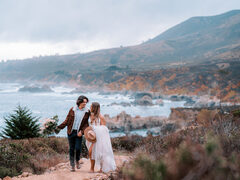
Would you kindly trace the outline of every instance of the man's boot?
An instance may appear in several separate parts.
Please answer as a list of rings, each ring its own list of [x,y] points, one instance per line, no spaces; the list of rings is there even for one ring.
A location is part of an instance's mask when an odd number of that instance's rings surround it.
[[[75,167],[73,166],[71,166],[70,171],[73,172],[75,171]]]
[[[79,161],[76,161],[76,168],[79,169],[81,168],[80,163]]]

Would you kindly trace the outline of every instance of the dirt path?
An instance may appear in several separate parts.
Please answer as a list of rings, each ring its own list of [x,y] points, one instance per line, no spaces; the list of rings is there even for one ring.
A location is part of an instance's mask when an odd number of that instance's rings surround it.
[[[97,180],[102,178],[107,177],[107,175],[102,173],[90,173],[89,171],[90,167],[90,163],[89,159],[87,159],[83,158],[82,160],[81,169],[76,169],[76,171],[74,172],[70,172],[70,167],[69,163],[61,163],[54,167],[50,168],[49,172],[47,172],[41,175],[33,175],[26,177],[15,177],[11,179],[15,180],[13,179],[20,180],[66,180],[82,180],[93,179]],[[115,155],[115,158],[116,164],[118,168],[122,166],[124,162],[127,162],[130,158],[129,156],[123,155]],[[95,170],[98,171],[98,169]]]

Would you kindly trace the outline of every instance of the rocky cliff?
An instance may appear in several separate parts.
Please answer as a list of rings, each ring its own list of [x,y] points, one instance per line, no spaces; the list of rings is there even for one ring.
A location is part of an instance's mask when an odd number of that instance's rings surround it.
[[[118,115],[114,117],[110,118],[109,115],[104,115],[107,122],[108,128],[113,132],[124,132],[127,134],[129,131],[139,129],[148,129],[149,134],[161,135],[163,136],[173,132],[179,130],[192,127],[192,128],[203,125],[206,126],[209,124],[213,124],[216,122],[221,121],[222,118],[231,119],[235,116],[240,117],[240,105],[236,106],[211,107],[197,108],[172,108],[171,113],[169,117],[150,116],[146,117],[139,117],[141,116],[132,117],[128,114],[126,112],[122,112]]]
[[[123,111],[118,115],[114,117],[110,118],[109,115],[104,115],[105,118],[107,123],[108,128],[113,131],[125,131],[125,132],[138,129],[146,129],[158,126],[162,126],[162,125],[167,118],[165,117],[154,116],[144,117],[139,116],[133,117],[125,112]]]

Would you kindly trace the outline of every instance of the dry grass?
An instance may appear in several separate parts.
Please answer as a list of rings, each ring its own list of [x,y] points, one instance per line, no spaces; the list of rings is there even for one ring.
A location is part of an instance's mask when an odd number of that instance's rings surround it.
[[[212,125],[213,123],[214,118],[218,112],[217,110],[213,110],[203,109],[198,113],[197,118],[197,122],[199,125],[208,126]]]
[[[20,174],[24,171],[33,172],[31,173],[38,174],[43,173],[47,169],[59,163],[68,161],[68,142],[67,138],[60,138],[52,137],[50,138],[37,138],[18,140],[14,140],[4,139],[0,141],[0,178],[7,176],[15,176]],[[87,154],[86,150],[84,145],[83,151],[83,155]]]
[[[201,111],[197,121],[198,125],[194,128],[186,128],[186,129],[169,135],[165,137],[148,137],[142,140],[143,145],[135,149],[136,156],[135,159],[119,171],[118,176],[114,179],[131,179],[135,180],[156,179],[166,179],[170,180],[181,179],[214,179],[218,180],[233,179],[240,179],[240,173],[240,119],[237,115],[232,116],[221,114],[221,121],[216,119],[214,113],[209,111]],[[211,123],[213,118],[215,118],[215,122]]]
[[[133,152],[136,148],[141,146],[142,144],[143,146],[143,139],[145,139],[141,136],[135,135],[131,136],[128,136],[112,138],[111,140],[112,142],[112,146],[114,151],[122,151]]]

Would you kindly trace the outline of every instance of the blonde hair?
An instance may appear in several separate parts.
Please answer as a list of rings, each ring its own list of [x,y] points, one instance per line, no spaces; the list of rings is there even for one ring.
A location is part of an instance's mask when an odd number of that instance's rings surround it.
[[[99,118],[100,112],[100,104],[97,102],[93,102],[91,106],[91,115],[94,116],[92,120],[93,121]]]

